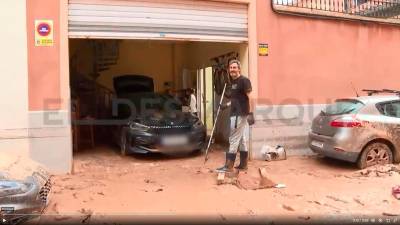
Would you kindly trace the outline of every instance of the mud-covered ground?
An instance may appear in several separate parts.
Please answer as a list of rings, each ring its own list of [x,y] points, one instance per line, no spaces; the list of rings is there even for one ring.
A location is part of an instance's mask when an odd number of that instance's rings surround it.
[[[74,173],[69,175],[55,176],[50,202],[44,216],[31,223],[44,223],[50,221],[59,223],[68,222],[109,224],[127,221],[143,221],[147,219],[176,220],[222,222],[227,223],[242,220],[257,222],[273,221],[278,222],[288,220],[297,223],[305,223],[338,220],[355,224],[373,220],[387,222],[390,218],[391,224],[400,223],[400,200],[396,200],[391,193],[392,186],[400,185],[400,167],[391,165],[360,171],[353,164],[314,156],[293,156],[283,161],[266,162],[260,161],[251,161],[247,172],[239,174],[239,181],[257,184],[260,176],[258,171],[260,167],[266,168],[268,178],[277,183],[285,184],[286,188],[276,188],[252,190],[230,184],[216,185],[217,174],[212,171],[224,162],[223,151],[216,146],[212,151],[208,162],[204,165],[204,155],[198,154],[184,157],[148,156],[132,156],[122,157],[117,152],[105,147],[80,152],[74,155]]]

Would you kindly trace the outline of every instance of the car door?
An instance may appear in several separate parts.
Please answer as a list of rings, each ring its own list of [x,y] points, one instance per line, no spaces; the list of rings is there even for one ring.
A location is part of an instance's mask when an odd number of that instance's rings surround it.
[[[394,101],[386,102],[378,104],[377,107],[378,109],[385,118],[386,123],[385,124],[387,133],[388,133],[391,138],[391,140],[395,146],[396,149],[400,149],[400,100],[396,100]]]

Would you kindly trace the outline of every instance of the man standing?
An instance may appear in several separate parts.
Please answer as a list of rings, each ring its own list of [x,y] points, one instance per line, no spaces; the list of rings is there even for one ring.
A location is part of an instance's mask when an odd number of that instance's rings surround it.
[[[196,101],[195,90],[193,88],[189,88],[188,91],[188,93],[190,97],[190,102],[189,104],[190,108],[190,112],[196,116],[198,116],[197,113],[197,105]]]
[[[225,108],[231,104],[230,123],[229,150],[226,154],[226,161],[224,166],[216,170],[219,172],[228,172],[233,170],[234,163],[236,158],[237,153],[238,149],[240,153],[240,164],[236,168],[242,170],[247,169],[248,152],[247,137],[247,132],[249,125],[247,120],[250,113],[250,103],[249,96],[252,90],[252,88],[250,80],[242,75],[240,71],[241,66],[239,60],[233,60],[229,62],[229,72],[232,79],[231,96],[230,101],[225,105],[221,108]]]

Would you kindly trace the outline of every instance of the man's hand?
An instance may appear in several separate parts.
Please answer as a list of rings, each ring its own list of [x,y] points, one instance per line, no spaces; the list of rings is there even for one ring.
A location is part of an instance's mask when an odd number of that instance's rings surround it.
[[[250,112],[247,118],[247,121],[250,126],[254,124],[255,122],[254,113],[252,112]]]
[[[225,110],[227,108],[231,105],[231,102],[227,102],[226,104],[220,104],[219,106],[221,110]]]

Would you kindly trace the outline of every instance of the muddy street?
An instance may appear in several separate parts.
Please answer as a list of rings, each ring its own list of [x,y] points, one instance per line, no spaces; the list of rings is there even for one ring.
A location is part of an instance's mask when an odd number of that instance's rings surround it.
[[[74,156],[74,174],[54,177],[50,203],[40,221],[82,221],[102,219],[112,216],[122,217],[137,216],[171,216],[175,218],[183,218],[197,216],[203,216],[216,221],[234,221],[237,217],[255,219],[267,217],[272,219],[289,218],[299,222],[315,221],[322,217],[341,218],[348,217],[352,220],[365,216],[379,218],[399,218],[400,202],[391,195],[391,187],[400,184],[400,173],[388,166],[360,171],[352,164],[316,156],[290,156],[287,160],[270,162],[254,161],[249,162],[249,171],[239,173],[239,181],[257,183],[259,179],[258,167],[265,168],[269,179],[278,184],[285,184],[286,188],[274,188],[254,190],[248,190],[229,184],[217,185],[215,169],[224,162],[222,150],[217,146],[212,150],[209,161],[204,165],[204,155],[200,154],[180,157],[154,156],[130,156],[124,157],[106,147],[83,151]]]

